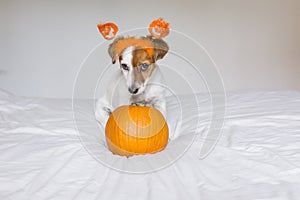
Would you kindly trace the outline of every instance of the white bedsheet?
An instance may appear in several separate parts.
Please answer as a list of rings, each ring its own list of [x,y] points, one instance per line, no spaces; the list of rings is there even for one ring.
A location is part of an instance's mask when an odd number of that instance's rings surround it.
[[[79,200],[102,199],[126,200],[131,199],[232,199],[244,200],[261,199],[277,200],[290,199],[300,199],[300,93],[295,91],[258,91],[236,92],[228,94],[226,107],[227,113],[222,135],[220,140],[210,155],[204,159],[199,159],[199,147],[203,141],[200,136],[180,159],[167,167],[152,173],[131,174],[114,170],[100,163],[84,148],[74,124],[71,100],[61,100],[18,97],[0,90],[0,199],[23,200],[42,200],[46,199],[65,200],[72,199]],[[208,127],[205,118],[209,116],[209,111],[205,111],[209,96],[199,94],[199,98],[203,100],[201,116],[204,122],[200,126],[198,131],[203,131]],[[185,119],[182,124],[182,128],[186,130],[190,127],[190,119]],[[169,114],[176,110],[172,103],[173,99],[169,99]],[[163,153],[172,154],[176,147],[171,145]],[[105,147],[104,141],[99,141],[99,148]],[[123,158],[122,163],[130,162],[131,158]],[[81,110],[85,113],[85,103],[83,99]],[[117,156],[106,152],[106,156],[113,157]],[[187,96],[184,106],[189,107]],[[178,135],[174,135],[177,141],[182,140]],[[186,142],[183,136],[182,143]]]

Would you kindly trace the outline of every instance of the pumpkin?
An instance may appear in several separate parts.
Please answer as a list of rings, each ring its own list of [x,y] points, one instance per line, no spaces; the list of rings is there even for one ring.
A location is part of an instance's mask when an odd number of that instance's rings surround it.
[[[163,116],[160,111],[154,108],[145,106],[138,106],[130,105],[128,106],[121,106],[114,110],[110,116],[107,122],[105,130],[106,137],[106,141],[109,149],[112,153],[124,156],[130,156],[140,154],[154,153],[163,150],[167,144],[168,140],[168,126]]]

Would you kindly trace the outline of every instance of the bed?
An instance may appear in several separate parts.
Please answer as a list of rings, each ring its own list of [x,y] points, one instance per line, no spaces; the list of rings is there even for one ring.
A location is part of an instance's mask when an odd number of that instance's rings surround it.
[[[114,155],[107,151],[102,129],[96,126],[88,110],[94,100],[79,100],[76,109],[80,119],[74,120],[74,106],[71,99],[24,98],[0,89],[0,200],[40,200],[49,199],[62,200],[75,199],[112,199],[116,200],[127,199],[237,199],[249,200],[256,199],[280,200],[285,199],[299,199],[300,193],[300,91],[265,90],[241,91],[227,93],[226,108],[226,115],[221,134],[216,145],[208,156],[199,159],[199,148],[205,140],[201,135],[190,137],[192,132],[204,132],[208,126],[207,119],[209,115],[207,108],[209,96],[205,94],[196,94],[201,101],[199,105],[201,112],[197,117],[192,115],[187,119],[169,118],[171,134],[170,145],[162,152],[154,155],[136,156],[129,158]],[[180,148],[180,144],[188,144],[192,137],[192,142],[178,158],[156,170],[134,173],[121,169],[130,166],[136,169],[143,169],[151,164],[152,159],[163,159],[170,156]],[[177,104],[172,104],[175,98],[169,97],[168,102],[168,116],[177,116]],[[185,109],[192,109],[188,96],[182,96],[181,102]],[[196,129],[190,130],[193,125],[195,117],[201,119]],[[107,165],[106,160],[110,160],[112,165]],[[181,134],[174,130],[184,130]],[[87,134],[78,132],[85,130]]]

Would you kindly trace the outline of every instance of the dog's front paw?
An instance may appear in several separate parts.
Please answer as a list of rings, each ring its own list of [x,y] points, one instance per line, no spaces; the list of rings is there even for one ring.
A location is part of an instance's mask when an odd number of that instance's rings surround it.
[[[103,107],[102,109],[108,114],[108,116],[112,114],[112,110],[111,109],[107,107]]]
[[[112,112],[112,106],[109,105],[104,98],[97,100],[95,111],[95,117],[98,122],[99,122],[104,128],[109,117]]]
[[[104,127],[105,127],[107,121],[111,113],[111,109],[106,107],[102,107],[100,108],[96,108],[95,115],[96,120]]]

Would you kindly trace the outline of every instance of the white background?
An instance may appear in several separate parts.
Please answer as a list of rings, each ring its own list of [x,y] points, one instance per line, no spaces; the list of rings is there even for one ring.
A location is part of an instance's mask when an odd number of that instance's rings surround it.
[[[300,89],[300,0],[218,0],[179,1],[171,0],[165,1],[159,0],[143,1],[139,0],[131,1],[66,1],[0,0],[0,88],[5,89],[18,95],[66,98],[71,97],[74,80],[81,63],[91,50],[103,41],[95,25],[100,22],[112,21],[118,24],[121,31],[139,27],[145,27],[154,19],[161,17],[170,22],[173,29],[183,32],[195,39],[205,47],[215,61],[223,78],[226,90],[267,88],[280,89]],[[109,60],[108,55],[99,55],[99,60],[106,64]],[[168,43],[172,49],[172,43]]]

